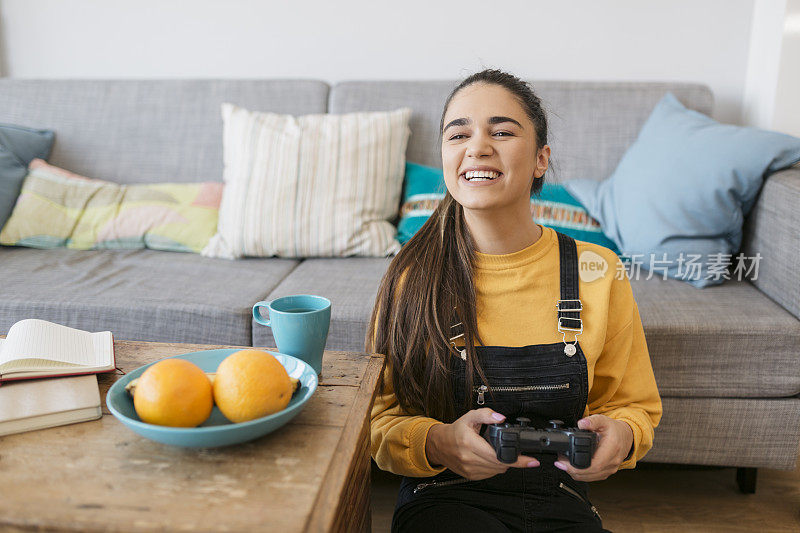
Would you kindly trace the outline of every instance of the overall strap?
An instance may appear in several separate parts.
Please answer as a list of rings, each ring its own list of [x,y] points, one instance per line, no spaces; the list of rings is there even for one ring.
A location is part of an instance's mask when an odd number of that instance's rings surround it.
[[[558,238],[560,271],[560,299],[557,303],[558,319],[558,331],[563,333],[566,339],[565,331],[574,332],[576,336],[581,333],[583,328],[580,313],[582,309],[582,304],[579,298],[579,282],[577,248],[574,239],[560,232],[556,232]]]

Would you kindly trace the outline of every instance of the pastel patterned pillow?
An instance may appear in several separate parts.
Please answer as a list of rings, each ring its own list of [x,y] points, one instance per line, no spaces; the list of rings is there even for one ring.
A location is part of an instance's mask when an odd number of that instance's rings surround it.
[[[65,247],[75,249],[130,249],[147,248],[170,251],[200,252],[215,232],[223,184],[210,182],[189,184],[173,183],[122,185],[102,180],[86,178],[35,159],[30,164],[18,198],[10,218],[0,233],[0,244],[44,248]]]

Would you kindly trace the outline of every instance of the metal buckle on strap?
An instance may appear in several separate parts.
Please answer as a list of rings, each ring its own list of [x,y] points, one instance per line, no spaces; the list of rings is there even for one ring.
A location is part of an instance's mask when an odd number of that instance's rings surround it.
[[[455,343],[454,341],[459,338],[463,338],[464,336],[464,332],[463,323],[460,322],[452,326],[451,327],[451,334],[455,328],[462,328],[459,330],[457,330],[457,334],[451,337],[450,338],[450,342],[455,348]]]
[[[562,340],[565,344],[564,349],[564,353],[569,357],[573,357],[577,352],[577,338],[583,331],[583,323],[581,317],[558,316],[558,323],[557,330],[562,333]],[[556,307],[559,314],[564,313],[572,313],[579,314],[583,307],[580,299],[565,299],[557,301]],[[577,321],[580,326],[579,328],[569,327],[565,326],[563,322],[565,320]],[[574,343],[568,343],[566,339],[566,332],[574,332]],[[577,306],[569,308],[563,306],[567,304],[575,305],[577,302]]]
[[[582,301],[579,299],[565,299],[561,300],[558,300],[556,305],[558,312],[578,312],[582,311]],[[561,304],[567,302],[577,302],[578,306],[574,308],[561,308]]]
[[[454,341],[459,338],[464,338],[464,331],[463,324],[461,322],[451,326],[451,331],[457,328],[460,328],[459,332],[454,336],[450,337],[450,343],[456,351],[458,351],[460,356],[462,360],[466,361],[466,353],[465,348],[460,348],[456,345]]]
[[[568,331],[577,332],[576,335],[580,334],[583,330],[583,326],[582,319],[578,318],[562,317],[558,317],[558,326],[557,328],[559,332],[563,332]],[[580,328],[575,328],[567,327],[562,324],[562,320],[566,319],[571,320],[576,320],[580,322]]]
[[[461,330],[454,336],[450,337],[451,342],[458,338],[464,337],[463,323],[458,323],[452,326],[451,327],[451,334],[453,329],[461,327]]]

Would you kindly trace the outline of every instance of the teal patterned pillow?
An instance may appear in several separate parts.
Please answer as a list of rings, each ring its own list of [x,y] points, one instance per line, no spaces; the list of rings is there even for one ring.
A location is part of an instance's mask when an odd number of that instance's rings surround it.
[[[589,215],[583,207],[562,185],[545,183],[540,194],[531,198],[531,211],[533,219],[537,222],[581,241],[595,243],[610,249],[619,255],[619,251],[614,242],[604,235],[598,222]],[[444,196],[445,188],[442,171],[435,168],[407,162],[404,184],[403,203],[401,210],[401,216],[398,226],[398,241],[403,245],[420,229]]]
[[[615,243],[602,232],[599,222],[590,216],[584,207],[560,184],[544,183],[541,193],[531,198],[531,210],[534,220],[539,223],[581,241],[598,244],[607,248],[620,256],[620,252]]]
[[[422,226],[437,206],[440,200],[444,198],[445,188],[442,170],[406,161],[404,181],[403,203],[401,208],[397,239],[401,244],[405,244]]]

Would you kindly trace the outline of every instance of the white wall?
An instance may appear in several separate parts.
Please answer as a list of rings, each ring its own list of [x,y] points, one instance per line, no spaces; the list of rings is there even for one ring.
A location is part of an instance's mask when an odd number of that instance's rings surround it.
[[[783,37],[777,76],[773,117],[771,128],[800,137],[800,0],[787,0],[783,30]]]
[[[333,82],[345,79],[455,79],[486,66],[503,68],[525,78],[575,80],[666,80],[708,83],[716,97],[714,117],[725,122],[741,123],[754,0],[680,0],[643,2],[639,0],[506,0],[495,2],[484,0],[322,1],[268,2],[264,0],[193,1],[75,0],[0,0],[0,17],[4,72],[7,76],[25,78],[165,78],[183,77],[314,78]]]
[[[772,127],[775,109],[775,100],[778,78],[783,37],[783,30],[787,0],[755,0],[751,32],[750,46],[743,102],[743,124],[767,129]]]
[[[751,36],[749,59],[743,101],[743,124],[800,136],[800,0],[755,0]]]

